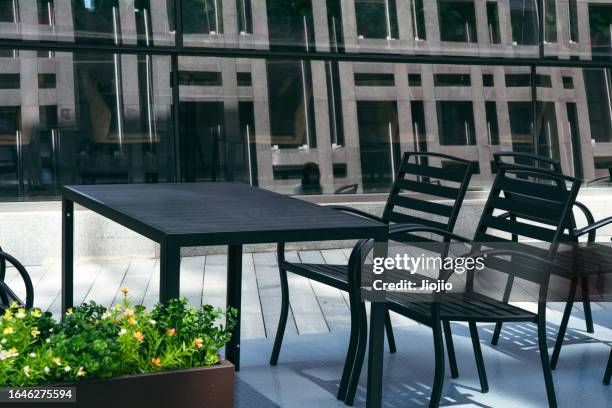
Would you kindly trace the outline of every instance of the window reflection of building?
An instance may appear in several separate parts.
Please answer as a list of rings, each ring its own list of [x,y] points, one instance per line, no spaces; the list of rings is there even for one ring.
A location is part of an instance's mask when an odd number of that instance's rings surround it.
[[[467,42],[478,42],[476,27],[476,21],[474,1],[438,0],[438,10],[440,26],[440,36],[442,41]]]
[[[355,9],[357,21],[357,31],[358,35],[364,38],[398,39],[398,33],[397,14],[395,0],[355,0]]]
[[[533,45],[537,44],[538,37],[537,30],[537,17],[536,0],[509,0],[510,9],[510,13],[512,32],[512,40],[515,45]]]
[[[222,0],[183,0],[183,29],[186,34],[223,34],[223,23]]]
[[[298,49],[315,50],[313,18],[312,13],[312,3],[308,0],[266,0],[267,14],[267,19],[269,34],[269,40],[271,48]]]
[[[267,61],[269,107],[270,111],[270,126],[271,144],[280,148],[294,148],[302,146],[309,147],[316,147],[316,136],[313,113],[312,89],[309,64],[303,61],[299,62],[287,61]]]
[[[359,132],[359,140],[361,159],[361,167],[364,189],[368,191],[385,191],[394,180],[396,168],[399,158],[397,105],[395,101],[358,101],[357,106],[357,112]]]
[[[391,150],[436,150],[479,161],[481,173],[473,183],[490,183],[490,152],[511,149],[549,154],[560,158],[565,170],[588,178],[607,170],[607,163],[612,163],[612,110],[609,70],[572,68],[539,69],[535,78],[537,105],[532,102],[532,75],[528,67],[423,65],[379,62],[276,60],[180,55],[177,95],[183,115],[173,119],[170,56],[92,52],[29,51],[0,48],[0,116],[13,118],[3,127],[0,151],[0,191],[9,196],[55,195],[60,183],[149,182],[178,179],[213,180],[237,180],[291,194],[306,162],[319,166],[323,193],[332,193],[342,187],[357,184],[356,192],[384,190],[392,180]],[[330,51],[340,54],[367,52],[430,55],[538,57],[537,0],[327,0],[323,2],[308,0],[183,0],[182,30],[185,47],[225,47],[280,51]],[[0,36],[68,42],[149,47],[174,45],[175,25],[174,0],[38,0],[26,8],[21,0],[0,2]],[[581,60],[611,58],[610,31],[612,2],[604,1],[543,1],[545,51],[547,56]],[[198,142],[202,148],[174,154],[174,146]],[[370,141],[371,134],[381,135],[379,147]],[[175,140],[174,123],[180,123],[179,140]]]

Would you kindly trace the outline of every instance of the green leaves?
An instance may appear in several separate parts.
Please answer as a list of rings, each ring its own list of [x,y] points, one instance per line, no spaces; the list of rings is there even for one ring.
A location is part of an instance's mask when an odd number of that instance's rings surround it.
[[[163,370],[213,365],[218,363],[218,352],[230,338],[238,313],[236,309],[220,310],[206,304],[199,309],[189,306],[186,299],[176,299],[169,301],[167,305],[159,304],[150,312],[140,305],[133,307],[127,297],[128,290],[123,288],[123,302],[111,309],[92,303],[69,310],[61,322],[55,322],[49,313],[43,313],[36,309],[29,311],[12,306],[0,319],[0,386],[29,386],[54,382],[109,378],[121,375]]]

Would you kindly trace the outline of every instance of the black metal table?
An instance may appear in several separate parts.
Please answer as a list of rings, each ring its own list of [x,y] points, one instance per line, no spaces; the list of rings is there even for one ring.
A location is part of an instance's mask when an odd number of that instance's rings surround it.
[[[382,242],[386,241],[387,228],[385,224],[351,215],[265,190],[238,183],[183,183],[179,184],[145,184],[65,186],[62,191],[62,311],[73,305],[73,244],[74,202],[118,223],[160,244],[160,301],[165,303],[169,299],[179,297],[180,267],[180,248],[192,246],[228,245],[227,305],[240,309],[241,301],[242,257],[242,245],[247,244],[372,238]],[[230,340],[226,347],[226,356],[239,370],[240,317]]]

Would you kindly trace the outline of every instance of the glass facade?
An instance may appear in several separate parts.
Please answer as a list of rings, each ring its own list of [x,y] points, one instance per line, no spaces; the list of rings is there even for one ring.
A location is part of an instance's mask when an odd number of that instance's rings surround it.
[[[0,3],[0,197],[4,200],[57,198],[61,185],[87,183],[147,183],[173,181],[240,181],[287,194],[318,194],[387,192],[403,150],[445,152],[479,162],[479,174],[473,178],[472,188],[486,188],[492,180],[491,153],[506,150],[532,152],[560,159],[564,171],[588,180],[607,175],[612,162],[612,1],[596,0],[320,0],[7,0]]]

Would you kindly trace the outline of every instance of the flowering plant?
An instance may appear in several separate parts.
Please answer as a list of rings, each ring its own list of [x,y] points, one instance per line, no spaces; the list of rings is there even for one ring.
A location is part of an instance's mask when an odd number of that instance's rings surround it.
[[[66,381],[71,382],[86,379],[104,379],[121,375],[214,365],[218,363],[218,351],[229,341],[237,316],[237,310],[230,308],[225,312],[206,304],[198,309],[187,305],[186,299],[174,299],[165,304],[157,304],[150,313],[141,305],[134,307],[129,300],[127,288],[122,288],[123,300],[111,309],[92,303],[69,309],[61,322],[56,322],[49,312],[42,313],[39,309],[26,310],[13,303],[0,318],[0,387],[15,386],[19,387]],[[227,326],[218,323],[223,316],[227,318]]]

